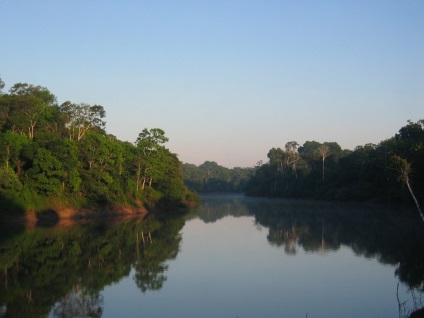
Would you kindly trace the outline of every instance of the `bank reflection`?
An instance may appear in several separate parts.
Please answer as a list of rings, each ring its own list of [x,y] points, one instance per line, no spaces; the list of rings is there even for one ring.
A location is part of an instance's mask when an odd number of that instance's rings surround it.
[[[197,208],[198,217],[206,222],[214,222],[228,215],[237,216],[254,215],[256,225],[268,229],[267,237],[269,244],[280,247],[289,255],[296,255],[301,248],[305,251],[324,255],[332,251],[337,251],[342,245],[350,248],[358,256],[377,259],[380,263],[389,264],[396,267],[395,273],[400,281],[412,288],[424,289],[424,226],[413,213],[375,206],[360,204],[337,203],[294,200],[280,200],[247,198],[242,196],[224,197],[225,205],[219,205],[220,196],[205,196],[203,205]]]
[[[3,271],[0,275],[0,317],[41,317],[45,316],[70,317],[101,317],[103,310],[103,297],[101,293],[105,286],[115,283],[130,274],[132,267],[134,271],[134,279],[141,292],[160,289],[166,280],[167,260],[175,258],[179,250],[181,238],[179,233],[184,224],[184,218],[180,216],[163,218],[157,215],[142,219],[124,220],[109,220],[102,222],[75,225],[67,227],[35,228],[30,231],[16,232],[7,231],[7,235],[0,238],[0,267]]]

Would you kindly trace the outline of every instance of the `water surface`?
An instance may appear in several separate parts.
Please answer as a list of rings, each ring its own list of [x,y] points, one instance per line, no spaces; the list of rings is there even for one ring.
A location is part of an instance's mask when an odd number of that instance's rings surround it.
[[[216,196],[205,196],[203,204],[183,215],[177,213],[172,217],[151,216],[141,219],[118,221],[106,220],[101,223],[64,227],[37,227],[29,230],[5,231],[0,239],[0,265],[3,270],[0,281],[0,317],[73,317],[78,316],[109,317],[307,317],[398,317],[419,306],[420,292],[424,279],[424,227],[414,215],[406,211],[356,204],[340,204],[306,201],[254,199],[241,196]]]

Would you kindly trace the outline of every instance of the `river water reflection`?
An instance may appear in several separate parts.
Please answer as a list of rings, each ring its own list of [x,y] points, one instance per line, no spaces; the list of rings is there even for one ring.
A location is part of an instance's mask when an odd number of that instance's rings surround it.
[[[396,211],[361,205],[305,201],[256,199],[239,196],[204,196],[203,204],[182,215],[176,213],[174,217],[149,216],[143,219],[111,221],[66,226],[38,227],[31,229],[2,230],[0,241],[0,317],[264,317],[405,317],[407,312],[424,305],[420,303],[424,276],[424,228],[419,219],[405,211]]]

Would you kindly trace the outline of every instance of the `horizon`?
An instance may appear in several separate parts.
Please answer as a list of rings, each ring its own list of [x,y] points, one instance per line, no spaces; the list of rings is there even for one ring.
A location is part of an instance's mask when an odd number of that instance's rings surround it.
[[[57,96],[59,104],[67,101],[103,105],[106,111],[106,131],[121,140],[133,142],[143,128],[162,128],[170,139],[166,146],[183,162],[199,165],[209,160],[225,167],[253,167],[260,160],[267,161],[266,155],[271,148],[283,147],[286,142],[295,141],[302,145],[305,141],[336,142],[345,150],[371,143],[376,144],[395,135],[410,120],[414,122],[424,118],[424,42],[424,2],[417,0],[401,3],[396,0],[347,3],[329,0],[318,3],[307,1],[300,3],[247,1],[243,3],[220,1],[198,3],[194,1],[132,2],[75,1],[71,3],[48,0],[40,2],[2,0],[0,4],[0,27],[4,30],[0,55],[0,76],[6,84],[5,93],[14,84],[20,82],[44,86]]]

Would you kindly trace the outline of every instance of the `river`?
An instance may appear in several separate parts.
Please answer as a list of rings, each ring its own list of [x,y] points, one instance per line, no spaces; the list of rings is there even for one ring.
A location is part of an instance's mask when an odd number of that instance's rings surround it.
[[[203,197],[203,204],[184,213],[168,212],[168,216],[152,215],[139,219],[106,219],[101,222],[88,222],[81,224],[41,224],[30,228],[11,226],[3,227],[0,236],[0,317],[298,317],[321,318],[342,317],[406,317],[408,312],[423,306],[424,297],[421,291],[424,280],[424,227],[419,218],[408,210],[360,204],[249,198],[239,195],[211,195]]]

